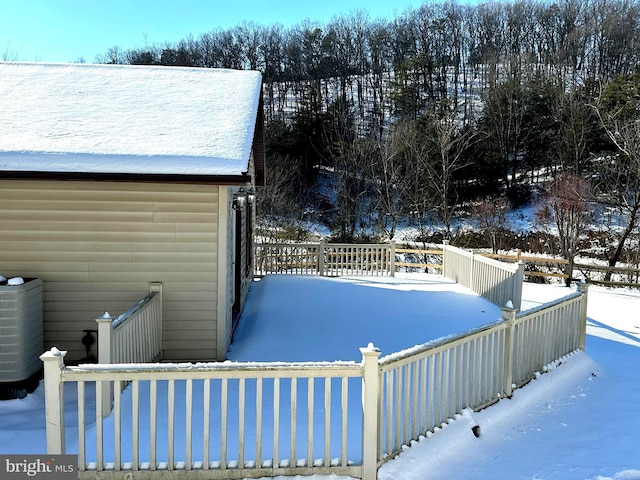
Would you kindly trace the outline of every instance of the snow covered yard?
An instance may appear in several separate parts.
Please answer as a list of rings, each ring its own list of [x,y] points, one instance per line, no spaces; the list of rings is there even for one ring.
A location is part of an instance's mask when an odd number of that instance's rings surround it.
[[[590,287],[589,294],[586,354],[580,352],[562,360],[560,367],[551,366],[549,373],[541,376],[522,389],[516,390],[511,400],[504,400],[482,412],[462,415],[456,421],[405,451],[395,460],[383,466],[379,472],[379,480],[404,479],[474,479],[481,478],[504,479],[572,479],[579,480],[640,479],[640,452],[638,445],[640,381],[640,294],[637,290]],[[525,284],[523,296],[529,306],[562,296],[566,287]],[[475,439],[469,426],[474,422],[481,426],[481,436]]]
[[[383,356],[438,338],[462,332],[500,318],[500,309],[481,297],[452,281],[437,275],[403,275],[397,277],[372,277],[336,278],[268,275],[253,285],[228,355],[233,361],[302,361],[361,360],[360,348],[371,342],[381,350]]]
[[[381,467],[379,479],[463,478],[547,479],[566,478],[592,480],[640,478],[640,458],[636,445],[640,414],[635,407],[640,389],[640,292],[629,290],[613,290],[591,287],[589,294],[587,354],[578,353],[562,360],[562,365],[515,392],[514,397],[478,413],[468,412]],[[255,284],[230,353],[232,360],[360,360],[358,347],[372,341],[386,354],[436,337],[449,335],[498,318],[500,310],[468,291],[437,276],[425,276],[420,278],[327,279],[300,277],[268,277]],[[0,453],[41,453],[45,451],[43,397],[41,388],[25,399],[0,402]],[[525,284],[524,309],[566,295],[570,291],[563,287]],[[475,438],[469,429],[473,421],[481,427],[481,436]],[[73,400],[73,389],[68,389],[67,400]],[[74,417],[67,417],[68,424],[74,426]]]

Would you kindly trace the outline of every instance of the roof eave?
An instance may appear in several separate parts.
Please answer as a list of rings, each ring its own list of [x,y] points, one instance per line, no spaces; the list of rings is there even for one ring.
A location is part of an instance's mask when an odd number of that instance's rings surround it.
[[[251,183],[252,179],[250,175],[245,173],[237,175],[158,174],[150,173],[105,173],[83,172],[54,172],[32,171],[2,171],[0,174],[0,179],[29,180],[50,180],[83,181],[126,182],[151,183],[197,184],[222,185],[244,185]]]
[[[262,87],[261,85],[259,100],[256,115],[256,122],[252,147],[253,151],[255,175],[255,186],[265,186],[266,182],[266,158],[264,134],[264,116],[263,93]]]

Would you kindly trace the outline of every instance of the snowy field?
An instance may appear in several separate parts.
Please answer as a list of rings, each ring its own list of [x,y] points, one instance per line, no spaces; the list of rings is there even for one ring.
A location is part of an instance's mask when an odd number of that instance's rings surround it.
[[[513,397],[478,413],[467,412],[406,450],[379,470],[379,479],[577,479],[581,480],[640,479],[640,453],[637,446],[640,412],[637,408],[640,387],[640,291],[591,287],[589,292],[587,353],[575,353],[525,387],[515,392]],[[304,360],[361,360],[358,348],[371,341],[381,348],[383,355],[435,338],[459,332],[499,318],[499,309],[462,288],[437,276],[414,276],[409,278],[329,279],[298,277],[268,277],[253,285],[243,318],[230,352],[230,358],[237,361]],[[41,453],[45,452],[43,392],[41,387],[25,399],[0,402],[0,453]],[[529,308],[573,292],[565,287],[525,284],[523,308]],[[481,427],[481,435],[477,439],[470,431],[473,421]],[[315,476],[304,479],[339,480],[334,476]]]

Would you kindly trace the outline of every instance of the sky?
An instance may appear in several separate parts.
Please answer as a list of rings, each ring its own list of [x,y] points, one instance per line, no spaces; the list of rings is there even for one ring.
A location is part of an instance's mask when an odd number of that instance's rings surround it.
[[[195,38],[204,33],[219,29],[225,29],[247,22],[268,25],[279,23],[286,27],[298,24],[308,19],[326,23],[336,16],[345,16],[356,11],[367,12],[371,18],[393,18],[410,8],[421,5],[421,0],[227,0],[0,0],[0,60],[51,62],[74,62],[82,59],[89,63],[94,62],[96,55],[101,55],[114,46],[126,49],[143,47],[147,44],[174,43],[190,35]]]

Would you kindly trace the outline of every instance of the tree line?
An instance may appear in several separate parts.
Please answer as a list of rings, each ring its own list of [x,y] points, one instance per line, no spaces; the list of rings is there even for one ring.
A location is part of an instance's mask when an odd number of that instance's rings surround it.
[[[637,232],[640,209],[640,69],[640,2],[636,0],[524,0],[466,5],[455,1],[429,2],[389,20],[371,19],[364,11],[337,17],[325,24],[309,20],[291,27],[248,23],[187,37],[176,43],[124,49],[115,46],[97,58],[97,62],[259,70],[263,73],[269,184],[260,194],[258,206],[262,224],[304,236],[304,220],[322,221],[329,226],[335,239],[349,241],[375,233],[392,238],[401,222],[411,222],[422,237],[434,222],[444,225],[444,236],[451,236],[454,217],[461,208],[473,209],[487,226],[497,224],[506,206],[522,204],[541,191],[558,199],[577,194],[577,205],[589,211],[607,211],[612,238],[611,263],[620,260],[624,246]],[[548,222],[555,220],[552,208],[539,218]],[[555,180],[571,178],[560,186]]]

